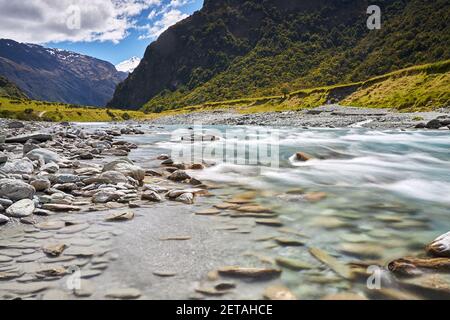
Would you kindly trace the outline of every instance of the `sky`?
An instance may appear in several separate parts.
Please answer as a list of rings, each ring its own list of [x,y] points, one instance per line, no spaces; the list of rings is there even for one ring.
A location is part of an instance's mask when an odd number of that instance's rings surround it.
[[[0,0],[0,38],[10,39],[21,42],[41,44],[47,47],[64,49],[91,56],[117,64],[134,56],[142,58],[147,46],[169,27],[200,9],[203,5],[203,0],[27,0],[23,1],[5,0]]]

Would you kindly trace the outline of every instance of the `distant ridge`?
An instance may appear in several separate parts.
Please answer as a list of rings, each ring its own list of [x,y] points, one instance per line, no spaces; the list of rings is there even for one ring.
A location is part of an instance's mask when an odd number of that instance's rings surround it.
[[[126,78],[126,73],[118,72],[111,63],[87,56],[72,52],[58,49],[47,48],[39,45],[19,43],[12,40],[0,39],[0,75],[5,77],[15,84],[31,99],[82,105],[103,106],[111,99],[117,84]]]

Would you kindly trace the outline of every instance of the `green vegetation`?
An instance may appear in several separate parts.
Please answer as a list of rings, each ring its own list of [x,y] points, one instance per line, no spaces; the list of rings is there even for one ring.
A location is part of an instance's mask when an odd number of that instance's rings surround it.
[[[15,98],[20,99],[25,99],[27,98],[25,94],[14,84],[5,78],[1,76],[0,77],[0,97],[12,98],[15,99]]]
[[[141,112],[135,111],[128,111],[90,107],[38,101],[25,99],[15,99],[0,97],[0,118],[8,118],[29,121],[33,120],[38,121],[60,122],[61,121],[88,122],[97,122],[120,121],[134,119],[143,119],[152,117]]]
[[[211,102],[165,111],[159,115],[167,115],[193,112],[210,111],[216,109],[233,109],[242,113],[273,112],[308,109],[329,103],[337,103],[347,106],[382,108],[392,108],[403,112],[422,111],[427,111],[450,105],[450,60],[442,62],[412,67],[394,72],[365,81],[346,84],[299,90],[283,95],[252,98],[246,98],[215,102]]]
[[[450,59],[450,7],[447,0],[426,1],[420,0],[380,0],[376,3],[382,8],[383,18],[382,30],[369,31],[366,26],[366,10],[371,1],[308,1],[304,0],[280,1],[271,0],[259,1],[218,0],[209,2],[202,11],[176,26],[149,47],[144,63],[129,79],[119,86],[112,104],[117,107],[143,107],[143,111],[156,112],[203,104],[209,101],[217,101],[248,97],[272,96],[285,95],[287,86],[290,91],[332,85],[338,83],[353,83],[415,65]],[[169,42],[173,50],[166,51]]]

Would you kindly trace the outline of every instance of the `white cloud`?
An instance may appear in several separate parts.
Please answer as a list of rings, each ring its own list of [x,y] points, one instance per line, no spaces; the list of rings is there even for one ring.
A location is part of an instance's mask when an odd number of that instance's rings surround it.
[[[177,8],[181,7],[191,2],[189,1],[191,0],[171,0],[170,4],[169,5],[170,7]]]
[[[66,41],[107,41],[118,42],[127,36],[129,29],[135,27],[133,19],[147,9],[161,5],[161,0],[34,0],[20,1],[0,0],[0,37],[12,39],[22,42],[42,43]],[[75,22],[79,20],[79,28]]]
[[[138,38],[142,40],[149,39],[153,39],[157,38],[165,31],[178,22],[187,18],[189,15],[184,13],[179,10],[173,8],[185,5],[189,1],[185,0],[172,0],[168,7],[159,12],[150,13],[149,18],[150,19],[160,16],[162,17],[152,24],[148,24],[144,26],[138,28],[146,32]]]

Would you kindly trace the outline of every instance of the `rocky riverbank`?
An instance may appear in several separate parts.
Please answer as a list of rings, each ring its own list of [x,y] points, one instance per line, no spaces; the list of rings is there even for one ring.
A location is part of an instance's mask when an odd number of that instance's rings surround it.
[[[138,147],[134,144],[118,138],[145,134],[137,125],[108,130],[83,130],[67,123],[53,124],[1,120],[0,170],[0,295],[4,298],[29,297],[47,298],[88,297],[94,294],[88,279],[99,276],[117,257],[110,252],[112,238],[120,233],[113,227],[114,223],[134,220],[140,208],[168,201],[192,206],[196,198],[208,195],[207,186],[189,176],[183,169],[188,169],[188,165],[172,163],[168,155],[161,155],[155,160],[163,163],[159,170],[145,170],[127,158],[130,151]],[[137,298],[142,296],[138,289],[121,287],[108,289],[101,298]],[[75,287],[62,290],[63,284],[55,285],[54,281],[66,279],[78,269],[83,282],[82,289]],[[165,241],[187,240],[177,235]],[[198,170],[203,168],[202,163],[191,166]],[[85,214],[99,212],[94,218]]]
[[[342,218],[313,216],[311,233],[307,227],[301,231],[290,227],[289,217],[279,213],[280,208],[267,201],[274,198],[307,206],[325,201],[329,194],[315,190],[290,189],[281,193],[265,192],[238,185],[222,185],[198,178],[212,163],[177,163],[167,154],[156,153],[144,163],[132,162],[129,156],[140,147],[132,141],[140,136],[155,137],[161,130],[148,124],[109,125],[99,129],[65,123],[56,124],[0,120],[0,298],[5,299],[201,299],[222,297],[228,299],[295,299],[303,296],[328,299],[409,298],[449,297],[450,293],[440,272],[448,270],[449,234],[438,238],[426,248],[432,259],[420,255],[386,262],[394,274],[414,276],[417,281],[413,284],[400,279],[389,278],[396,290],[384,288],[375,295],[360,288],[369,276],[367,266],[384,262],[368,260],[381,257],[382,246],[363,243],[370,238],[366,235],[346,235],[341,251],[364,259],[343,260],[318,246],[314,234],[317,227],[329,230],[346,227],[359,218],[350,212],[340,212]],[[423,222],[397,218],[393,216],[380,216],[380,220],[412,228],[422,226]],[[312,156],[299,151],[293,161],[304,163],[314,160]],[[301,272],[308,282],[300,286],[296,284]],[[400,292],[412,285],[421,293]],[[205,143],[215,139],[211,136],[195,137]],[[430,269],[434,278],[433,283],[426,282]],[[158,149],[157,144],[146,143],[151,148]]]
[[[152,123],[164,125],[192,124],[215,125],[240,125],[273,126],[316,127],[332,128],[353,127],[359,127],[377,129],[395,129],[393,128],[406,129],[422,128],[448,130],[450,123],[450,109],[446,108],[433,112],[407,113],[400,113],[385,109],[371,109],[344,107],[337,105],[330,105],[308,110],[298,111],[275,112],[246,114],[242,114],[228,110],[219,110],[208,112],[200,112],[164,117],[152,121]]]

